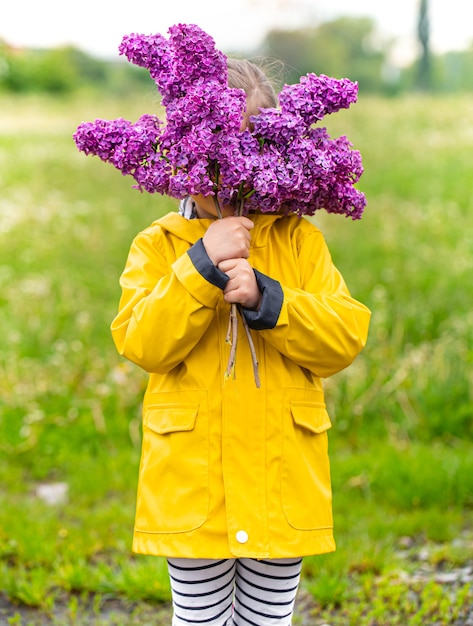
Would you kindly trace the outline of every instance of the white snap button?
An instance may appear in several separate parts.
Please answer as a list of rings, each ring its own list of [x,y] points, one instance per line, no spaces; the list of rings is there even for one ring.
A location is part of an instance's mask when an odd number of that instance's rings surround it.
[[[246,531],[242,530],[241,530],[236,533],[236,538],[239,543],[246,543],[248,540],[248,535]]]

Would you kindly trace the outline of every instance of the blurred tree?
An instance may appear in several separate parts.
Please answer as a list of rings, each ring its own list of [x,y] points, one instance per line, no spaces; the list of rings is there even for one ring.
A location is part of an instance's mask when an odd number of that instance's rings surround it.
[[[16,92],[45,92],[61,95],[82,89],[98,87],[102,90],[107,89],[118,96],[132,91],[157,90],[147,71],[122,61],[112,62],[97,59],[72,46],[68,46],[50,49],[20,49],[9,46],[0,40],[0,89]]]
[[[419,9],[418,29],[417,29],[419,41],[421,46],[421,54],[418,66],[417,85],[419,89],[427,91],[431,89],[431,65],[430,42],[429,0],[420,0]]]
[[[473,43],[469,49],[461,51],[451,51],[439,57],[434,57],[432,71],[432,86],[437,91],[443,91],[448,93],[466,91],[473,91]]]
[[[61,47],[37,52],[29,59],[29,79],[34,90],[39,91],[45,91],[56,94],[68,93],[74,90],[78,77],[77,67],[72,60],[74,55],[74,49],[70,47]]]
[[[379,91],[383,89],[383,70],[390,44],[376,39],[374,22],[370,19],[342,17],[334,21],[323,23],[314,28],[290,31],[272,30],[263,42],[264,52],[283,60],[288,73],[287,82],[297,82],[300,76],[309,72],[322,73],[338,77],[348,77],[359,82],[361,91]]]
[[[48,50],[22,49],[6,49],[4,51],[4,70],[0,78],[0,83],[5,89],[16,92],[48,91],[52,93],[65,93],[70,91],[74,88],[76,76],[75,67],[68,62],[67,48],[59,48]]]

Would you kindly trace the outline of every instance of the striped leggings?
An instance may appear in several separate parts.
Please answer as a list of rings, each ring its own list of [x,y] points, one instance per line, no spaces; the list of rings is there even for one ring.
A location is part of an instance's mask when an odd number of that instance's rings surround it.
[[[172,592],[173,610],[172,626],[290,626],[300,578],[302,558],[267,560],[256,560],[247,558],[218,560],[168,558],[168,566]]]

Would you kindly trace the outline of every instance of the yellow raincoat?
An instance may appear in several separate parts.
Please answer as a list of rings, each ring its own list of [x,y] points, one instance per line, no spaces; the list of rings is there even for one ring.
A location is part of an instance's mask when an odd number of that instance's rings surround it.
[[[370,311],[352,297],[333,263],[321,232],[305,218],[264,215],[250,216],[256,226],[251,232],[250,262],[255,269],[263,296],[263,319],[254,311],[248,313],[259,364],[261,388],[255,386],[250,350],[240,321],[235,378],[223,379],[230,347],[226,342],[230,306],[223,301],[221,279],[211,271],[226,275],[202,261],[202,241],[211,219],[186,219],[174,212],[157,221],[135,238],[121,280],[122,294],[118,314],[112,324],[112,333],[119,352],[151,374],[143,404],[143,436],[133,548],[138,553],[191,558],[283,558],[334,551],[327,431],[331,424],[325,405],[321,380],[351,364],[366,342]]]

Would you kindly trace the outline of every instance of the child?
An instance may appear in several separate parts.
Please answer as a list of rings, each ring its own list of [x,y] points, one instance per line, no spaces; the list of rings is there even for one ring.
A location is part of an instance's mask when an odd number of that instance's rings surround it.
[[[173,598],[173,626],[197,623],[211,626],[290,625],[304,556],[334,551],[327,431],[330,427],[321,380],[350,365],[366,342],[370,310],[352,298],[333,263],[321,232],[305,218],[272,214],[233,215],[232,207],[223,207],[223,219],[218,219],[213,197],[196,196],[181,202],[180,210],[156,221],[134,239],[121,280],[122,296],[112,330],[118,352],[150,373],[143,409],[143,442],[133,546],[134,552],[167,557]],[[276,107],[277,99],[265,74],[251,62],[228,60],[229,86],[243,88],[248,96],[243,128],[260,107]],[[259,365],[261,388],[255,387],[250,349],[243,332],[238,342],[235,377],[224,379],[229,349],[226,340],[230,303],[238,303],[252,333]]]

